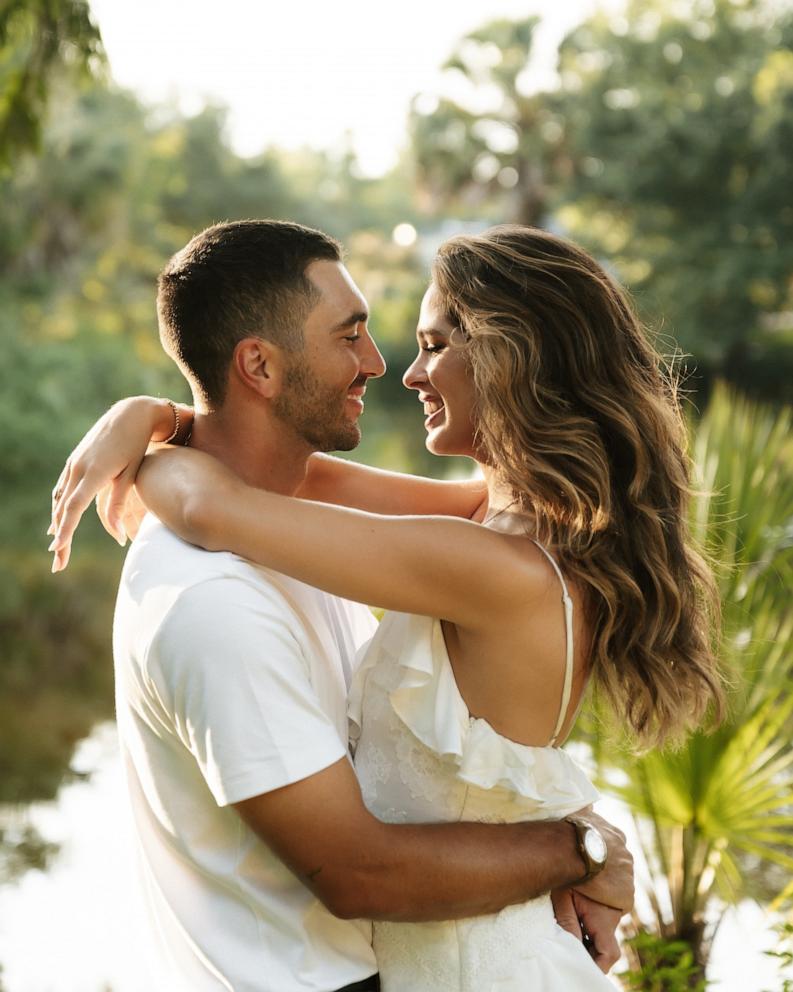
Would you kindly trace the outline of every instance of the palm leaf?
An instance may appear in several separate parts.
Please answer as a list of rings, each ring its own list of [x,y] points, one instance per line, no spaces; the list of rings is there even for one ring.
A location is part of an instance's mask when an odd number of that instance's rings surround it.
[[[793,422],[790,410],[773,413],[718,387],[701,421],[692,427],[691,451],[700,490],[691,507],[692,529],[715,561],[722,600],[724,633],[721,654],[724,670],[731,673],[728,720],[713,734],[694,734],[682,749],[631,756],[600,733],[592,745],[605,788],[623,798],[637,819],[651,881],[652,929],[661,935],[698,942],[693,955],[704,964],[710,942],[698,920],[719,918],[718,908],[742,898],[746,883],[741,861],[747,857],[793,870],[793,751],[790,746],[793,712],[793,614],[789,591],[793,584]]]

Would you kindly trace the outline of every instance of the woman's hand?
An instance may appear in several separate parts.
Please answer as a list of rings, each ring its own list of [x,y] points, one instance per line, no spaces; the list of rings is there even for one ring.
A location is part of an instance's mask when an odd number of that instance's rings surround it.
[[[621,951],[616,935],[622,914],[620,910],[605,906],[590,899],[582,893],[571,889],[562,889],[551,892],[551,898],[557,923],[584,944],[597,965],[606,974],[621,957]]]
[[[141,396],[123,400],[113,406],[89,431],[69,456],[52,494],[52,519],[48,533],[56,536],[49,549],[54,551],[53,573],[64,569],[68,563],[73,535],[83,514],[92,500],[96,497],[98,515],[105,529],[123,546],[129,533],[133,537],[141,520],[143,508],[133,495],[133,482],[150,441],[164,440],[172,431],[174,424],[173,410],[167,401]],[[192,412],[187,408],[180,407],[181,421],[188,421]]]
[[[621,958],[621,950],[616,935],[622,914],[620,911],[596,902],[578,891],[572,890],[571,895],[575,912],[581,928],[587,939],[586,943],[591,956],[603,973],[607,973]]]

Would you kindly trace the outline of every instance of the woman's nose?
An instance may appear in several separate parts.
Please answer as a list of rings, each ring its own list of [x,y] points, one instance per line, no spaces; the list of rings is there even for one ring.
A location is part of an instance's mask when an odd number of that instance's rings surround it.
[[[405,387],[409,389],[420,389],[422,383],[426,381],[426,375],[424,367],[423,356],[420,350],[418,355],[404,373],[402,380]]]

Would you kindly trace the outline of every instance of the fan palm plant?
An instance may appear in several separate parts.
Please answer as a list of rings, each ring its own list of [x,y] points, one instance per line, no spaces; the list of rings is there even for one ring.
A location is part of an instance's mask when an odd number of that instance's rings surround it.
[[[789,744],[793,725],[793,444],[790,410],[772,413],[718,387],[700,423],[692,428],[692,453],[702,491],[692,504],[692,527],[716,561],[723,606],[722,661],[730,679],[728,718],[714,734],[695,734],[680,750],[654,751],[635,758],[601,737],[595,741],[595,755],[604,784],[628,804],[634,815],[649,878],[646,919],[634,918],[634,927],[690,950],[696,969],[686,987],[701,987],[715,930],[726,907],[748,894],[748,867],[779,865],[782,880],[793,874],[793,750]],[[628,952],[635,972],[643,968],[641,940]],[[778,893],[785,883],[777,878],[771,883]]]

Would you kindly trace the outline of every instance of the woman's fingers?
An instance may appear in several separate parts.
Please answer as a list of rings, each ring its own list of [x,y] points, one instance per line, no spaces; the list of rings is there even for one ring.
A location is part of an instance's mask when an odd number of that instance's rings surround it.
[[[54,501],[51,528],[52,535],[57,534],[60,529],[68,506],[75,493],[79,490],[83,496],[89,471],[79,457],[73,452],[68,460],[62,476],[65,480],[57,485],[53,493]],[[99,486],[94,486],[87,497],[86,506],[90,503]]]
[[[125,506],[134,482],[134,476],[126,469],[121,475],[106,485],[96,497],[97,512],[104,529],[123,547],[126,543],[127,536],[124,525]]]
[[[75,530],[84,512],[93,499],[94,492],[83,479],[62,502],[57,520],[55,536],[48,550],[55,553],[52,572],[62,571],[68,563],[72,539]]]
[[[65,489],[67,484],[71,466],[70,460],[67,461],[52,491],[52,515],[54,516],[56,507]]]
[[[611,968],[620,960],[621,955],[621,951],[615,934],[601,933],[593,939],[594,943],[593,959],[603,973],[608,973]]]
[[[133,495],[136,472],[136,467],[127,466],[122,473],[114,479],[110,486],[110,492],[106,507],[107,522],[104,526],[110,525],[110,531],[122,546],[126,543],[127,535],[124,523],[127,505]]]
[[[97,501],[97,509],[104,526],[121,544],[124,540],[123,525],[124,505],[138,467],[146,451],[154,426],[158,429],[162,403],[149,397],[134,397],[116,404],[94,424],[70,455],[53,491],[51,524],[48,532],[57,537],[50,549],[57,553],[53,569],[57,571],[66,566],[72,537],[81,517],[90,501],[106,487],[110,486],[109,495],[102,494]]]
[[[551,898],[555,917],[558,925],[578,939],[582,940],[582,931],[570,889],[561,889],[552,891]]]
[[[73,472],[69,476],[69,481],[64,489],[57,496],[50,529],[54,536],[59,530],[65,512],[65,508],[72,494],[75,483],[75,477]]]
[[[148,510],[140,498],[134,485],[133,485],[129,492],[125,505],[123,523],[123,527],[130,540],[134,540],[137,536],[141,524]]]
[[[97,514],[104,528],[108,534],[122,546],[125,544],[125,536],[121,531],[120,526],[114,521],[112,507],[112,503],[114,498],[113,487],[113,483],[109,483],[98,492],[95,499]]]
[[[123,547],[126,542],[126,534],[123,523],[126,503],[134,484],[135,470],[128,465],[115,479],[109,480],[100,477],[96,470],[83,467],[79,461],[70,459],[64,469],[53,492],[52,520],[47,533],[55,536],[49,550],[54,552],[53,572],[62,571],[68,563],[73,537],[81,517],[95,496],[98,515],[105,529]]]
[[[621,916],[621,912],[593,901],[577,890],[571,890],[574,910],[590,941],[590,953],[598,966],[605,974],[620,959],[621,953],[616,934]]]
[[[64,498],[69,494],[72,471],[72,463],[70,457],[67,461],[52,492],[51,522],[47,533],[53,536],[57,529],[57,520],[59,516]]]

